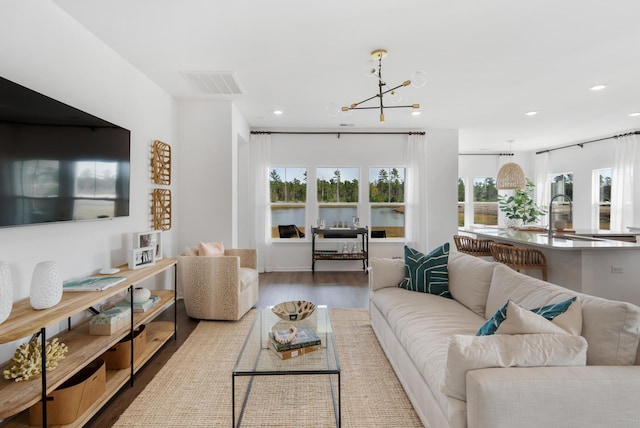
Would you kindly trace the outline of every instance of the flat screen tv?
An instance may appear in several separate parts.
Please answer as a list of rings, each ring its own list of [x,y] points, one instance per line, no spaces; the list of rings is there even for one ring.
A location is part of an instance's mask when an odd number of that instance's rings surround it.
[[[7,227],[55,222],[74,221],[120,217],[129,215],[130,162],[130,131],[0,77],[0,227]]]

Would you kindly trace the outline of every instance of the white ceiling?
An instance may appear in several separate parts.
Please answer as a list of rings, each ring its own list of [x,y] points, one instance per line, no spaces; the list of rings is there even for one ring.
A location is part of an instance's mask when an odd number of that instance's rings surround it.
[[[55,0],[58,5],[175,98],[231,99],[253,129],[408,130],[435,128],[460,129],[460,152],[540,149],[573,143],[640,129],[640,117],[629,117],[629,113],[640,112],[640,1],[636,0],[410,0],[327,0],[316,2],[296,0]],[[379,124],[377,110],[354,111],[348,116],[329,117],[325,109],[332,101],[343,106],[373,96],[377,90],[377,81],[365,76],[362,68],[375,48],[386,48],[390,53],[383,61],[383,78],[390,85],[400,84],[418,69],[427,73],[426,86],[401,88],[402,104],[421,103],[422,116],[412,117],[409,109],[385,110],[386,123]],[[183,73],[197,71],[234,73],[244,93],[239,95],[205,95],[197,91]],[[595,93],[588,88],[602,82],[609,86]],[[537,116],[527,117],[525,111],[540,111]],[[281,116],[273,115],[274,108],[284,110]]]

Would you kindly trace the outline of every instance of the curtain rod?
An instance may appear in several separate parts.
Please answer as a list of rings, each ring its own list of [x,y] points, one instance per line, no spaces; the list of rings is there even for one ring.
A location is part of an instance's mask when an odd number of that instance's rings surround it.
[[[459,153],[459,156],[514,156],[514,153]]]
[[[296,134],[321,135],[327,135],[335,134],[339,138],[341,134],[351,134],[374,135],[383,135],[387,134],[392,135],[424,135],[427,133],[423,131],[395,132],[369,132],[347,131],[343,132],[339,131],[323,132],[315,132],[311,131],[307,132],[301,131],[251,131],[250,134]]]
[[[601,138],[574,144],[549,149],[536,152],[536,156],[538,154],[547,153],[553,151],[572,147],[577,146],[581,148],[586,144],[604,141],[610,139],[615,139],[631,135],[640,135],[640,131],[634,131],[632,132],[606,137]]]

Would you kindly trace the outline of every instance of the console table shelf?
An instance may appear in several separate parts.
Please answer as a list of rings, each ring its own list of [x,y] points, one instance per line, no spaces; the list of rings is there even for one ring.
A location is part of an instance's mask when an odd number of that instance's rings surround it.
[[[368,228],[366,227],[352,229],[350,228],[336,228],[320,229],[312,226],[312,272],[315,272],[315,264],[317,260],[362,260],[365,272],[368,265]],[[340,252],[336,250],[328,250],[316,249],[316,240],[318,235],[323,236],[318,240],[339,238],[346,239],[359,239],[363,250],[354,252]]]
[[[57,368],[46,373],[46,394],[50,393],[72,376],[131,333],[133,329],[144,324],[147,338],[146,350],[135,360],[132,367],[120,370],[107,370],[106,391],[88,410],[71,424],[63,426],[81,427],[87,422],[129,381],[133,381],[134,374],[172,337],[176,335],[175,312],[176,287],[175,278],[176,259],[160,259],[155,265],[140,269],[128,270],[123,266],[117,276],[125,276],[127,280],[102,292],[65,292],[61,302],[52,308],[39,311],[31,309],[28,298],[16,302],[10,317],[0,327],[0,343],[5,343],[32,335],[47,327],[69,318],[123,291],[172,267],[174,268],[174,290],[153,290],[153,294],[158,295],[160,300],[146,312],[134,313],[132,324],[109,336],[89,335],[89,321],[87,320],[54,336],[70,348],[65,357],[60,361]],[[0,400],[3,404],[0,410],[0,419],[18,415],[1,426],[16,427],[29,427],[28,408],[42,399],[43,393],[42,375],[38,375],[26,381],[17,382],[0,378]],[[173,306],[174,310],[174,321],[153,321],[158,315]],[[9,362],[1,366],[3,370],[12,364]]]

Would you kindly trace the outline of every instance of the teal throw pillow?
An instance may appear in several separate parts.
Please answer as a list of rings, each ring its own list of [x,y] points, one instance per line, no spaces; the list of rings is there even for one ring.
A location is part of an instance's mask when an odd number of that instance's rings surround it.
[[[576,300],[576,296],[565,301],[555,304],[545,306],[530,310],[533,312],[544,317],[545,318],[550,321],[567,311],[569,307]],[[482,325],[476,334],[476,336],[494,335],[501,323],[506,319],[508,302],[504,306],[497,311],[493,316]]]
[[[448,242],[425,255],[417,250],[404,246],[405,258],[405,278],[397,285],[408,290],[438,295],[443,297],[452,298],[448,288],[448,257],[450,247]]]

